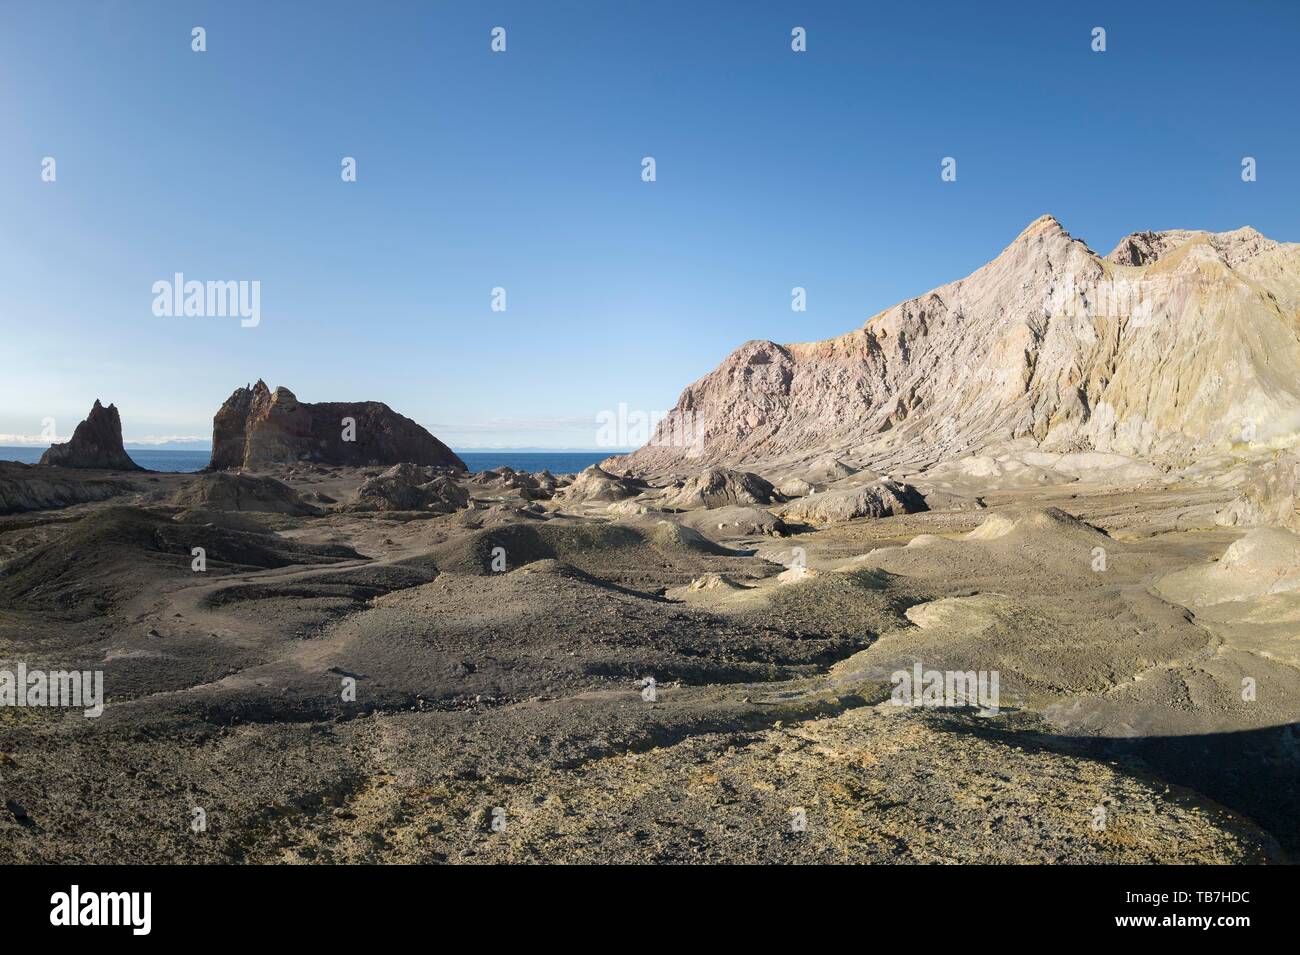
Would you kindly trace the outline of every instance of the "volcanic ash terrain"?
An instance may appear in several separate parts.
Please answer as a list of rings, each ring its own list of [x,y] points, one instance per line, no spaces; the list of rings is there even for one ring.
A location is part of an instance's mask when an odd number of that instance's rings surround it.
[[[0,670],[102,672],[103,715],[66,707],[0,705],[0,860],[7,862],[378,862],[1279,863],[1300,852],[1300,504],[1294,434],[1300,364],[1296,250],[1253,233],[1136,233],[1104,259],[1043,218],[976,275],[885,312],[846,338],[808,345],[748,344],[681,398],[702,426],[689,446],[660,443],[577,474],[472,472],[423,429],[379,403],[301,403],[286,389],[239,389],[218,415],[213,471],[164,475],[112,467],[121,446],[114,410],[43,466],[0,464]],[[1146,281],[1138,313],[1054,308],[1064,287],[1086,298],[1106,275]],[[362,451],[316,441],[343,416],[375,431]]]

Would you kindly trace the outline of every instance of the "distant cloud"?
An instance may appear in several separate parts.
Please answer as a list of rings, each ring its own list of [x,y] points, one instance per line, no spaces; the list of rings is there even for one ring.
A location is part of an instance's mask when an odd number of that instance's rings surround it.
[[[13,434],[6,434],[0,433],[0,445],[5,446],[33,446],[46,447],[51,443],[49,438],[40,436]]]
[[[204,447],[211,447],[211,436],[145,436],[139,437],[124,438],[124,444],[130,444],[147,446],[164,445],[198,445]]]
[[[195,436],[180,435],[176,436],[158,436],[124,437],[124,445],[149,447],[173,445],[183,445],[193,448],[211,448],[211,439],[207,436]],[[25,446],[46,447],[53,443],[60,443],[68,441],[72,435],[57,435],[52,443],[49,437],[37,435],[11,434],[0,433],[0,446],[20,447]]]

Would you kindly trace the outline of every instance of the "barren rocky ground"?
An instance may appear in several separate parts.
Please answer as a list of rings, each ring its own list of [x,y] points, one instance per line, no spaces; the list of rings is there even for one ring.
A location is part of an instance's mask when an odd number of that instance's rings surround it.
[[[1216,522],[1238,491],[1202,481],[927,487],[933,510],[857,517],[769,500],[763,484],[722,473],[691,483],[585,474],[579,479],[492,473],[445,481],[438,474],[300,465],[235,476],[38,471],[70,504],[0,516],[0,659],[34,668],[103,670],[107,707],[98,719],[51,708],[0,708],[0,860],[11,862],[1283,862],[1297,853],[1300,590],[1277,585],[1285,562],[1255,530]],[[1000,673],[1001,705],[897,706],[891,673],[923,667]],[[846,468],[815,477],[879,503],[877,476]],[[192,570],[192,548],[205,548],[206,571]],[[11,468],[9,491],[37,470]],[[763,474],[777,487],[795,474]]]

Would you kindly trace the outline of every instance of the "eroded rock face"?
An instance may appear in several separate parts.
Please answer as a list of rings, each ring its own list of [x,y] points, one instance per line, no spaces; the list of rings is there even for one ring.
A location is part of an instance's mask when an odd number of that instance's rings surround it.
[[[817,455],[845,456],[857,466],[883,471],[926,466],[1018,439],[1046,452],[1100,451],[1176,464],[1239,442],[1246,421],[1253,441],[1268,442],[1300,417],[1300,342],[1294,322],[1300,306],[1300,245],[1273,242],[1251,228],[1217,234],[1187,231],[1135,233],[1104,259],[1046,215],[1028,226],[996,259],[969,276],[881,312],[856,331],[825,341],[798,344],[752,341],[741,346],[711,373],[687,388],[664,423],[690,419],[696,440],[689,449],[675,447],[666,432],[635,453],[603,462],[606,469],[647,473],[700,468],[701,464],[749,465],[768,473]]]
[[[1185,241],[1190,234],[1185,231],[1156,232],[1152,231],[1141,231],[1129,235],[1122,239],[1107,257],[1108,261],[1127,266],[1145,266],[1155,261],[1181,241]]]
[[[1300,532],[1300,456],[1293,453],[1284,453],[1263,464],[1237,497],[1217,517],[1217,523],[1222,526],[1277,526]]]
[[[75,468],[134,471],[142,470],[127,454],[123,447],[120,414],[112,403],[106,409],[97,398],[87,418],[77,425],[70,442],[52,445],[42,456],[39,463],[45,465]]]
[[[272,392],[261,379],[254,386],[237,389],[214,416],[212,469],[247,468],[304,461],[350,466],[405,463],[466,469],[463,461],[424,428],[380,402],[299,402],[292,392],[282,386]]]

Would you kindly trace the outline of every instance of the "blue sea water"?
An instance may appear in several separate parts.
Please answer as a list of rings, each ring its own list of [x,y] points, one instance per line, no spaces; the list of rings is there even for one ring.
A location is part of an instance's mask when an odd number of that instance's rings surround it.
[[[210,452],[206,450],[149,450],[127,449],[128,456],[140,466],[148,470],[164,472],[188,472],[197,471],[207,466],[210,459]],[[0,447],[0,460],[17,461],[28,464],[37,464],[46,447]]]
[[[506,450],[502,451],[467,451],[458,453],[471,471],[476,472],[497,467],[508,466],[517,470],[533,472],[548,470],[555,474],[577,472],[608,457],[611,452],[600,451],[580,452],[518,452]],[[140,466],[149,470],[165,472],[191,472],[200,470],[208,464],[210,452],[203,450],[149,450],[127,449],[128,455]],[[36,464],[46,448],[40,447],[0,447],[0,460],[12,460],[30,464]]]
[[[503,466],[508,466],[518,471],[537,472],[548,469],[554,475],[577,472],[618,452],[613,451],[561,452],[540,451],[536,452],[516,452],[508,451],[457,451],[458,456],[464,461],[472,473]]]

